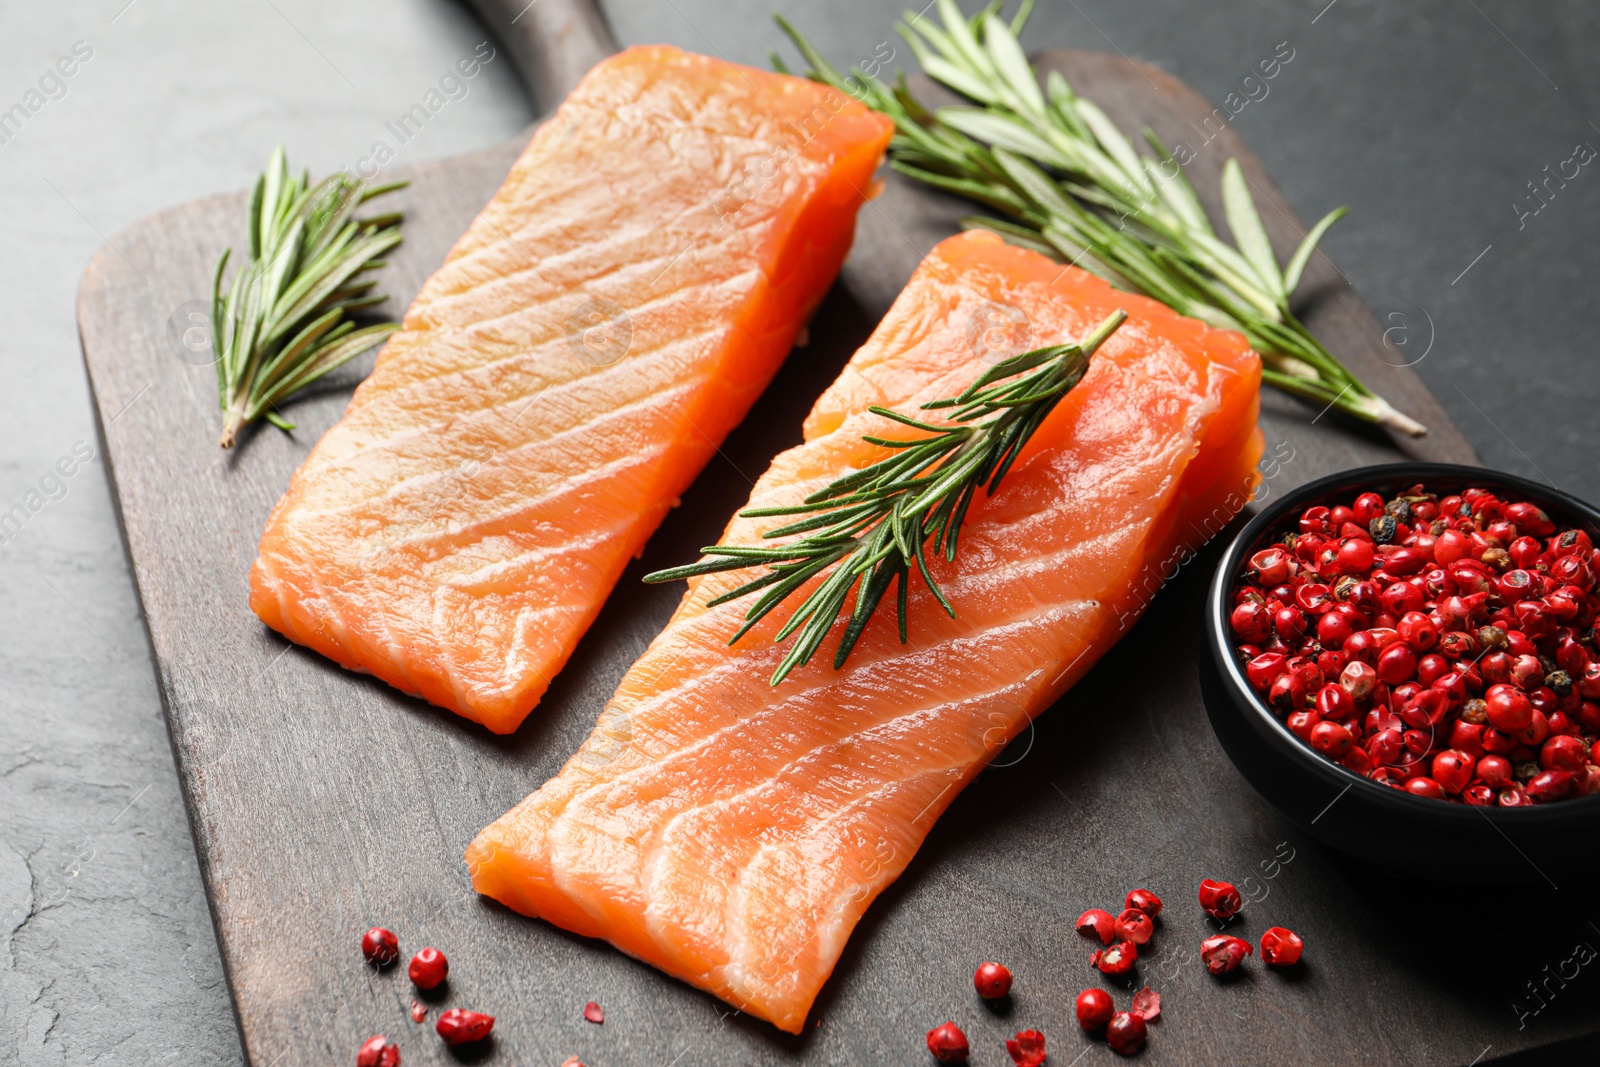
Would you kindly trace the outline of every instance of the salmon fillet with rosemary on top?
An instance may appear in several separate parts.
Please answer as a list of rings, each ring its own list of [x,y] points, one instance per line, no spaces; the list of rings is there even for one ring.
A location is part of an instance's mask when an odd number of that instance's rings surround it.
[[[1257,481],[1260,362],[1244,340],[981,232],[942,241],[925,259],[882,323],[807,417],[804,443],[778,456],[750,495],[750,508],[792,507],[820,488],[889,454],[862,435],[905,436],[868,405],[912,413],[921,402],[957,395],[990,365],[973,323],[1025,322],[1033,347],[1080,339],[1119,307],[1131,316],[1099,349],[1082,381],[1046,419],[993,497],[979,493],[968,512],[956,561],[931,560],[932,572],[958,614],[948,618],[920,580],[911,584],[909,643],[902,644],[886,600],[839,671],[825,653],[769,688],[786,648],[771,639],[789,612],[781,607],[731,647],[749,602],[707,603],[754,576],[748,570],[696,577],[667,627],[628,672],[586,743],[556,777],[482,832],[466,852],[475,888],[518,911],[611,944],[796,1034],[866,907],[905,869],[939,814],[1005,743],[1084,675],[1146,605],[1147,578],[1243,507]],[[748,546],[784,519],[734,517],[721,543]]]

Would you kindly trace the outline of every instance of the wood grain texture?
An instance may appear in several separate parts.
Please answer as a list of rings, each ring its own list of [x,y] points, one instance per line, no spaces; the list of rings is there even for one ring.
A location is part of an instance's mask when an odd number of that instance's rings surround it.
[[[1474,938],[1421,954],[1390,927],[1394,913],[1420,895],[1443,904],[1443,927],[1463,929],[1481,902],[1377,877],[1306,840],[1260,801],[1227,762],[1207,727],[1193,670],[1210,551],[1175,577],[1130,636],[956,801],[901,880],[876,903],[853,938],[804,1035],[790,1038],[615,952],[476,898],[460,857],[472,835],[553,774],[587,734],[618,679],[668,616],[681,590],[638,583],[645,571],[682,562],[715,535],[774,453],[798,441],[802,415],[875,323],[926,251],[968,208],[893,179],[861,216],[855,251],[799,350],[628,573],[538,710],[515,736],[500,738],[278,639],[246,607],[246,575],[265,516],[312,443],[336,420],[370,356],[287,409],[299,432],[255,431],[232,454],[218,451],[214,372],[182,344],[185,315],[206,297],[216,254],[243,239],[244,194],[214,198],[157,216],[121,234],[91,262],[80,291],[80,332],[133,569],[143,603],[176,757],[246,1048],[255,1065],[344,1063],[372,1032],[399,1039],[407,1065],[460,1061],[406,1014],[414,992],[399,967],[375,975],[361,963],[355,940],[373,922],[396,929],[406,953],[431,943],[451,957],[451,980],[436,1005],[473,1007],[499,1017],[490,1062],[554,1065],[575,1054],[589,1064],[921,1063],[923,1031],[950,1017],[969,1030],[979,1064],[1005,1062],[999,1038],[1028,1025],[1049,1034],[1053,1062],[1071,1063],[1085,1041],[1071,1018],[1071,998],[1091,976],[1071,920],[1086,906],[1115,907],[1128,887],[1148,884],[1169,901],[1139,976],[1165,995],[1148,1063],[1467,1063],[1582,1035],[1595,1028],[1582,994],[1558,997],[1522,1030],[1510,1002],[1571,950],[1563,942],[1482,950]],[[1307,277],[1309,323],[1375,387],[1434,428],[1430,438],[1398,444],[1274,394],[1264,404],[1271,493],[1342,467],[1411,455],[1472,462],[1472,451],[1410,371],[1385,366],[1378,324],[1330,262],[1319,257]],[[1241,157],[1281,251],[1302,227],[1258,164],[1227,131],[1202,149],[1194,132],[1210,107],[1171,77],[1117,58],[1065,51],[1043,57],[1119,120],[1195,146],[1195,183],[1210,197],[1226,156]],[[406,170],[406,242],[383,277],[398,313],[499,183],[521,143]],[[1307,962],[1294,974],[1251,972],[1221,984],[1197,966],[1197,944],[1208,931],[1191,897],[1200,876],[1230,877],[1254,896],[1239,926],[1248,937],[1277,922],[1307,937]],[[970,969],[981,958],[1005,959],[1019,975],[1013,1004],[991,1013],[972,998]],[[605,1005],[603,1027],[582,1021],[586,999]],[[1169,655],[1173,669],[1150,672],[1145,656]],[[1549,898],[1533,891],[1516,906],[1541,907]]]
[[[592,66],[618,49],[615,39],[598,4],[591,0],[466,0],[482,21],[509,50],[530,97],[543,112],[553,110]]]

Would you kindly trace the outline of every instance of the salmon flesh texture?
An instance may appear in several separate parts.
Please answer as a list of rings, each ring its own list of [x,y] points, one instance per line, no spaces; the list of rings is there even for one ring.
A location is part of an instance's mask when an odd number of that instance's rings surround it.
[[[892,130],[888,120],[827,87],[661,46],[630,49],[597,65],[534,136],[503,185],[423,288],[340,420],[311,451],[269,519],[250,578],[250,605],[268,626],[338,661],[503,733],[513,731],[540,699],[631,559],[770,380],[839,269],[852,241],[855,219]]]
[[[1081,337],[1118,307],[1132,316],[1094,355],[1086,376],[1047,419],[993,498],[979,494],[967,516],[956,561],[931,568],[958,615],[946,617],[920,579],[912,582],[909,644],[901,644],[887,598],[841,671],[830,665],[838,623],[822,653],[773,690],[768,681],[787,646],[770,641],[788,612],[782,607],[731,648],[747,599],[708,609],[706,602],[753,576],[748,570],[695,578],[670,623],[627,674],[587,742],[557,776],[480,834],[466,853],[475,888],[515,909],[612,944],[791,1032],[798,1032],[861,914],[907,865],[941,811],[1013,736],[1075,683],[1139,616],[1171,564],[1227,523],[1249,498],[1257,480],[1259,360],[1239,334],[1220,331],[982,232],[945,240],[926,258],[877,330],[811,411],[802,444],[778,456],[750,494],[750,507],[792,506],[827,483],[888,454],[861,436],[908,433],[866,410],[872,403],[910,412],[920,402],[955,395],[1002,355]],[[735,518],[722,541],[749,545],[782,520]]]

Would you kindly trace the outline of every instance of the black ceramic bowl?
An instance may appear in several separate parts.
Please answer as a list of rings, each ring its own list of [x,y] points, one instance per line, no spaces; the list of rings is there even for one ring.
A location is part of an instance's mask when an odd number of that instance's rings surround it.
[[[1249,523],[1228,548],[1212,581],[1205,608],[1206,651],[1200,658],[1202,692],[1213,730],[1233,763],[1257,791],[1305,832],[1352,856],[1395,874],[1485,883],[1553,882],[1565,873],[1592,874],[1600,870],[1600,794],[1524,808],[1477,807],[1414,796],[1359,776],[1318,754],[1289,731],[1252,690],[1237,659],[1228,622],[1230,594],[1249,557],[1309,506],[1349,502],[1365,490],[1389,496],[1418,482],[1443,496],[1475,485],[1493,491],[1504,499],[1534,501],[1558,524],[1583,526],[1600,545],[1600,511],[1578,499],[1525,479],[1477,468],[1442,464],[1404,463],[1354,469],[1316,480],[1271,503]]]

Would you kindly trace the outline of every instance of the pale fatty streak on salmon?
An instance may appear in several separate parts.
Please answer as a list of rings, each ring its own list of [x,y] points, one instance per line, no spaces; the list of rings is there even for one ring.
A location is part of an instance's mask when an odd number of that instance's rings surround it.
[[[505,734],[517,728],[565,662],[627,564],[765,387],[835,276],[851,244],[860,194],[882,158],[893,124],[825,86],[662,47],[630,49],[597,65],[534,137],[500,189],[421,291],[340,421],[313,449],[270,518],[251,577],[251,605],[267,624],[299,643]]]
[[[1087,376],[1042,426],[995,496],[974,501],[955,563],[933,562],[934,574],[958,611],[950,620],[918,579],[909,598],[910,644],[899,644],[893,610],[879,610],[841,671],[831,668],[831,646],[774,690],[767,682],[785,649],[770,640],[788,613],[781,608],[732,648],[727,645],[748,604],[705,605],[752,575],[746,571],[695,578],[671,621],[627,674],[586,744],[554,779],[480,834],[467,853],[475,887],[518,911],[600,938],[787,1030],[797,1033],[865,908],[904,870],[939,814],[1004,744],[1086,672],[1120,634],[1113,607],[1149,564],[1190,543],[1193,517],[1242,507],[1257,478],[1259,361],[1240,335],[1214,330],[1076,270],[1059,279],[1060,264],[971,232],[940,243],[805,422],[805,443],[778,456],[753,489],[748,507],[791,505],[837,477],[887,454],[860,437],[886,429],[869,404],[911,411],[923,401],[956,394],[987,367],[962,331],[963,318],[984,300],[1006,300],[1026,310],[1042,341],[1079,338],[1119,306],[1132,317],[1094,356]],[[734,517],[720,541],[753,544],[775,520]]]

